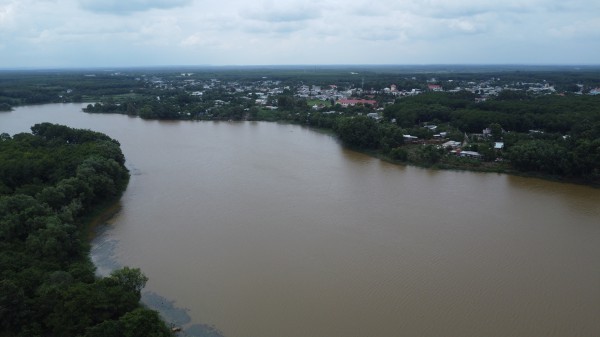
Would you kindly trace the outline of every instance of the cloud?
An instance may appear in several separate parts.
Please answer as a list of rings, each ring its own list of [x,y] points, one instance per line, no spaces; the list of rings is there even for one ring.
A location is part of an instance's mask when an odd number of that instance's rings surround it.
[[[300,3],[295,6],[291,6],[288,2],[283,4],[275,5],[266,5],[259,9],[255,8],[248,11],[243,15],[245,18],[254,20],[270,22],[293,22],[310,20],[320,17],[320,9],[317,5],[313,6],[309,6],[303,3]]]
[[[2,50],[2,66],[109,65],[194,64],[387,63],[468,63],[472,62],[517,63],[539,59],[560,63],[598,63],[594,55],[600,55],[599,32],[600,2],[587,0],[512,0],[494,1],[472,0],[256,0],[251,2],[243,0],[0,0],[0,43]]]
[[[503,16],[522,15],[549,13],[556,13],[575,12],[595,10],[597,11],[600,5],[588,0],[564,0],[560,1],[548,0],[513,0],[493,1],[471,0],[421,0],[417,1],[413,0],[399,0],[386,4],[387,11],[398,11],[410,13],[422,17],[444,19],[452,19],[477,16],[484,14],[498,14]],[[361,5],[362,7],[369,8],[373,6],[377,6],[381,2],[371,1]]]
[[[493,16],[478,16],[470,18],[463,18],[451,19],[445,20],[447,27],[456,32],[460,34],[482,34],[488,32],[488,20],[492,19]]]
[[[10,3],[2,4],[0,2],[0,28],[5,27],[12,26],[15,22],[15,10],[18,4],[14,2],[8,2]]]
[[[285,21],[281,22],[255,22],[247,23],[244,28],[244,32],[250,34],[263,34],[271,36],[278,36],[287,35],[306,29],[306,25],[299,22],[293,21]]]
[[[185,6],[191,4],[193,0],[79,0],[81,8],[91,12],[106,13],[111,14],[124,15],[139,12],[147,11],[153,9],[170,9]]]
[[[390,8],[384,4],[376,2],[366,2],[362,3],[359,3],[349,9],[349,14],[354,15],[359,17],[363,16],[372,17],[383,17],[387,16],[390,12]]]
[[[549,31],[550,35],[556,38],[563,39],[580,39],[597,40],[600,36],[600,21],[593,19],[591,20],[580,20],[576,21],[557,27],[551,28]]]

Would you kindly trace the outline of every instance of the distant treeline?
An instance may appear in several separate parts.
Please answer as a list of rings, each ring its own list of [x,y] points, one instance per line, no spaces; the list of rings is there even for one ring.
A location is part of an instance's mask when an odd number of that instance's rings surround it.
[[[140,306],[140,292],[148,279],[139,270],[127,267],[115,271],[108,277],[99,278],[95,276],[95,267],[90,260],[87,223],[92,213],[121,194],[130,178],[118,142],[100,133],[46,123],[32,126],[32,133],[0,134],[0,257],[0,336],[111,336],[115,337],[144,336],[169,336],[170,332],[156,312]]]
[[[114,76],[109,73],[103,72],[88,74],[87,72],[75,71],[18,71],[4,72],[0,71],[0,111],[6,111],[16,106],[47,103],[80,102],[89,97],[99,98],[106,96],[130,93],[133,89],[140,89],[140,82],[129,76]]]
[[[458,84],[468,81],[482,81],[494,79],[495,85],[535,82],[543,82],[554,86],[558,92],[570,92],[585,91],[598,86],[598,76],[600,72],[599,67],[499,66],[309,66],[255,67],[214,67],[160,68],[146,69],[140,68],[109,70],[91,69],[87,70],[21,71],[0,71],[0,112],[21,105],[65,102],[94,102],[104,100],[114,96],[131,94],[156,97],[160,92],[148,85],[148,80],[155,77],[170,83],[182,83],[182,73],[194,74],[188,78],[199,81],[214,79],[244,83],[268,80],[281,82],[281,86],[293,86],[304,84],[323,86],[334,85],[346,87],[380,90],[394,84],[398,90],[426,89],[426,81],[434,79],[445,88],[452,89]]]

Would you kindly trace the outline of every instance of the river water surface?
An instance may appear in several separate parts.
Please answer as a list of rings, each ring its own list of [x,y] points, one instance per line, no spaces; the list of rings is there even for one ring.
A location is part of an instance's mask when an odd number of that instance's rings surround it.
[[[504,336],[599,336],[600,324],[600,189],[505,175],[433,170],[394,165],[343,148],[332,136],[294,125],[260,122],[169,122],[149,121],[118,115],[93,115],[82,113],[79,103],[23,107],[0,114],[0,132],[25,132],[35,123],[46,121],[100,131],[120,141],[133,177],[116,214],[102,232],[102,244],[108,244],[116,264],[138,267],[150,278],[146,289],[186,309],[191,321],[183,323],[212,325],[225,337]]]

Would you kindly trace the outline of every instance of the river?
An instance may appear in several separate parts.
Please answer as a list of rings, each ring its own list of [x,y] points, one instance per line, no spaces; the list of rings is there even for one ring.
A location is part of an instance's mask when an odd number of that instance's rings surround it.
[[[103,132],[119,141],[133,176],[116,212],[98,234],[92,255],[102,273],[120,264],[140,268],[150,279],[146,287],[147,302],[163,308],[165,316],[188,328],[185,334],[228,337],[501,336],[598,336],[600,328],[600,189],[500,174],[432,170],[394,165],[343,148],[334,137],[295,125],[261,122],[218,122],[150,121],[119,115],[94,115],[81,112],[81,104],[53,104],[22,107],[0,114],[0,132],[26,132],[34,123],[51,122]]]

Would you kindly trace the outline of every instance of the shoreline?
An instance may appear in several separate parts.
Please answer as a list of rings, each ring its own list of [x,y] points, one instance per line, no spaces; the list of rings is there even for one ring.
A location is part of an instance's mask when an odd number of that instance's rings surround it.
[[[344,144],[332,128],[321,127],[299,123],[293,120],[282,119],[272,120],[249,120],[243,119],[235,122],[264,122],[288,124],[301,126],[320,133],[331,135],[339,141],[339,144],[347,149],[368,155],[395,165],[406,165],[429,169],[438,170],[467,171],[471,172],[504,174],[521,177],[542,179],[547,181],[578,185],[591,187],[596,189],[600,189],[600,181],[593,181],[582,179],[574,179],[566,177],[542,174],[535,172],[522,172],[510,167],[494,168],[494,162],[491,162],[492,165],[485,165],[489,163],[481,161],[479,167],[468,164],[462,165],[454,165],[442,162],[432,164],[404,161],[394,159],[378,150],[372,150],[350,147]],[[127,115],[146,120],[168,121],[211,122],[228,122],[227,120],[211,119],[148,119],[137,116]],[[116,112],[103,112],[100,114],[121,114]],[[399,148],[407,147],[405,144]],[[82,112],[89,113],[85,111],[82,108]]]
[[[142,289],[140,305],[152,310],[157,311],[165,324],[170,328],[181,328],[179,336],[210,337],[225,337],[216,327],[206,324],[193,322],[189,313],[189,309],[177,306],[176,300],[167,298],[151,290]],[[120,204],[118,203],[111,205],[93,219],[94,223],[90,231],[91,238],[89,242],[90,248],[89,259],[96,269],[96,275],[99,277],[107,277],[112,271],[124,267],[116,258],[115,251],[120,242],[105,235],[112,225],[108,222],[117,214],[120,209]]]
[[[483,173],[489,173],[504,174],[519,177],[540,179],[546,181],[583,186],[600,189],[600,181],[591,181],[580,179],[569,179],[564,177],[541,174],[534,172],[522,172],[509,167],[503,168],[496,168],[481,161],[479,166],[475,166],[466,165],[462,166],[458,165],[453,165],[442,162],[430,165],[413,162],[397,160],[377,150],[362,149],[348,146],[342,142],[332,129],[328,128],[323,128],[291,122],[289,124],[302,126],[317,132],[330,135],[337,139],[340,145],[345,148],[395,165],[411,166],[426,169],[446,171],[461,171]],[[286,121],[275,121],[280,123]]]

